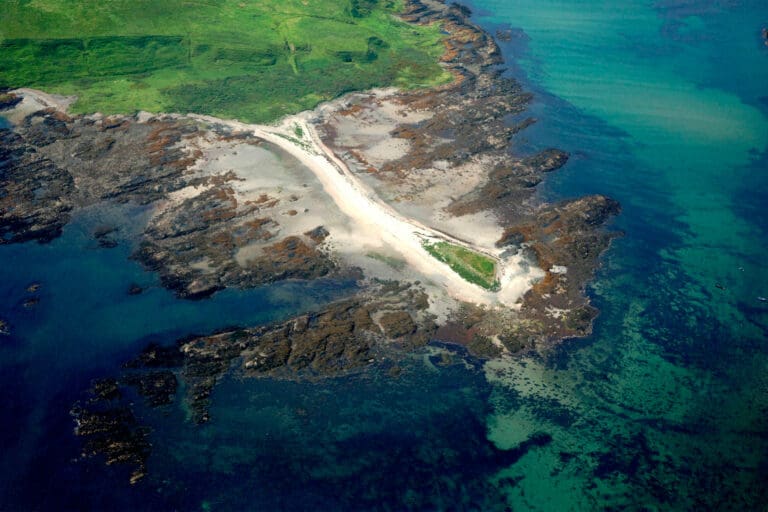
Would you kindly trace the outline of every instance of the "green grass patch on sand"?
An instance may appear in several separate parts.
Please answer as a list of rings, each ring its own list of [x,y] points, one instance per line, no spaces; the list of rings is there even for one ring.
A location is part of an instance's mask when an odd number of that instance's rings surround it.
[[[440,242],[434,243],[424,242],[423,246],[430,254],[440,261],[448,264],[450,268],[467,281],[492,291],[499,290],[499,283],[496,277],[496,261],[490,257],[468,249],[464,247],[446,242]]]
[[[3,0],[0,7],[0,88],[34,87],[55,93],[78,95],[78,100],[71,108],[76,112],[130,113],[138,110],[199,113],[263,123],[308,108],[349,91],[393,85],[405,88],[427,87],[450,81],[450,76],[436,62],[443,51],[440,26],[412,26],[397,19],[398,3],[387,0]]]

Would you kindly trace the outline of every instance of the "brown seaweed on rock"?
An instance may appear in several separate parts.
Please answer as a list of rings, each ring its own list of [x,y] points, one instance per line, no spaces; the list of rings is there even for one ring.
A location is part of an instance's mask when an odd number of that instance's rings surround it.
[[[478,174],[476,187],[451,197],[443,212],[455,217],[491,211],[505,233],[498,246],[510,254],[521,251],[546,272],[544,279],[524,296],[519,314],[466,304],[440,331],[440,339],[466,344],[473,353],[487,357],[497,356],[503,348],[512,353],[542,346],[565,337],[588,335],[596,310],[590,306],[584,291],[604,250],[616,234],[606,232],[602,226],[619,211],[618,203],[602,196],[592,196],[551,204],[541,203],[535,190],[546,174],[565,166],[569,154],[553,147],[525,157],[514,154],[515,136],[536,121],[524,114],[532,97],[518,82],[504,74],[501,52],[491,37],[470,21],[467,9],[433,0],[410,0],[402,16],[409,22],[421,24],[440,22],[447,34],[442,65],[456,77],[454,81],[437,89],[352,95],[342,103],[342,110],[326,110],[317,129],[324,142],[350,167],[390,197],[394,207],[419,207],[435,181],[451,194],[454,189],[444,184],[453,182],[463,166],[471,163]],[[397,158],[381,163],[377,148],[367,139],[354,135],[358,127],[371,127],[402,141]],[[377,115],[385,101],[396,114]]]
[[[71,411],[76,423],[75,434],[83,438],[83,457],[103,456],[107,464],[123,464],[131,469],[131,484],[144,477],[151,448],[148,429],[140,425],[128,396],[137,392],[149,407],[165,407],[175,402],[182,383],[184,391],[183,400],[195,425],[209,422],[210,394],[224,375],[233,373],[243,378],[265,377],[296,380],[314,380],[344,375],[389,358],[427,343],[437,329],[432,318],[426,311],[427,301],[423,291],[411,285],[387,282],[375,284],[364,294],[334,303],[318,311],[304,314],[283,322],[253,328],[232,328],[208,335],[185,337],[169,347],[151,343],[135,358],[127,362],[119,376],[94,382],[87,399],[75,404]]]

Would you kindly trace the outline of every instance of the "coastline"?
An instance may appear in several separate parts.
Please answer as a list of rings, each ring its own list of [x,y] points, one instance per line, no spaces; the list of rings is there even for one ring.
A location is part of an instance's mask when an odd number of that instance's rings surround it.
[[[492,35],[519,86],[466,71],[461,91],[374,89],[350,93],[297,115],[301,124],[259,127],[282,136],[278,146],[224,116],[207,121],[181,114],[75,115],[39,110],[13,128],[0,117],[0,299],[4,460],[0,502],[17,509],[206,510],[582,510],[651,507],[679,509],[758,508],[768,502],[764,478],[767,422],[768,276],[761,254],[766,243],[764,136],[757,145],[741,133],[765,134],[766,116],[742,114],[765,106],[757,77],[765,75],[765,49],[754,24],[760,2],[713,6],[704,1],[625,5],[621,11],[600,2],[473,1],[471,20]],[[515,307],[462,304],[377,235],[383,228],[344,213],[319,178],[351,181],[330,190],[371,196],[382,210],[509,258],[515,250],[545,274]],[[466,58],[485,47],[469,32],[452,46]],[[604,224],[613,203],[585,195],[595,190],[621,201],[622,214]],[[310,155],[308,125],[327,149]],[[8,217],[6,197],[25,214]],[[318,173],[301,162],[318,156]],[[0,106],[22,100],[0,93]],[[607,230],[627,232],[615,240]],[[495,89],[511,99],[498,102]]]
[[[536,120],[528,118],[510,126],[508,116],[524,112],[531,97],[515,80],[502,76],[503,57],[492,37],[470,21],[468,9],[431,0],[410,0],[401,16],[408,23],[425,24],[441,23],[446,34],[442,65],[456,80],[433,89],[406,91],[391,89],[349,94],[309,111],[282,119],[278,124],[267,127],[197,115],[139,114],[133,118],[117,116],[111,123],[144,123],[163,118],[211,124],[243,136],[266,141],[293,156],[313,171],[328,195],[348,218],[355,219],[355,227],[325,234],[314,242],[320,250],[342,256],[343,264],[368,268],[371,262],[358,256],[383,247],[386,252],[406,261],[434,292],[430,310],[446,328],[440,334],[441,340],[471,345],[473,341],[487,341],[509,352],[543,347],[562,338],[588,335],[596,313],[583,292],[613,234],[602,231],[602,225],[620,210],[616,202],[599,195],[553,204],[540,203],[532,194],[545,175],[565,165],[569,155],[552,148],[524,158],[509,151],[516,135]],[[499,264],[500,291],[494,293],[470,283],[425,251],[425,242],[443,240],[490,257]],[[73,100],[27,89],[16,91],[30,100],[14,110],[17,123],[35,110],[45,109],[69,119],[65,111]],[[166,204],[184,204],[213,190],[189,186],[168,196]],[[203,153],[191,146],[174,150],[182,157],[175,167],[198,166]],[[186,296],[205,297],[229,285],[193,281]],[[142,253],[139,258],[150,268],[159,268],[152,253]],[[361,141],[354,138],[356,133],[374,134]],[[176,289],[178,278],[172,275],[166,279]],[[308,134],[300,142],[294,134],[295,130]]]
[[[133,258],[160,274],[163,285],[185,299],[204,299],[226,288],[249,288],[280,280],[309,280],[331,275],[356,275],[365,288],[355,299],[334,303],[286,322],[260,327],[246,326],[182,340],[160,352],[150,346],[131,369],[94,385],[89,399],[71,410],[91,455],[106,455],[108,461],[127,461],[134,469],[131,484],[143,478],[149,453],[139,416],[125,415],[123,399],[114,401],[114,389],[130,389],[144,396],[152,408],[172,402],[181,389],[196,423],[207,423],[211,391],[234,367],[249,377],[265,376],[297,380],[338,376],[361,369],[377,359],[397,361],[399,351],[423,347],[432,339],[465,345],[472,354],[486,358],[535,350],[544,351],[561,339],[589,334],[596,313],[584,295],[584,287],[612,236],[601,227],[619,208],[616,202],[598,195],[554,204],[538,204],[533,197],[536,184],[567,162],[567,155],[553,148],[527,157],[509,153],[513,138],[533,122],[530,118],[510,125],[509,115],[523,113],[531,97],[514,80],[501,76],[501,53],[491,37],[470,21],[466,9],[430,1],[411,0],[402,18],[412,23],[442,23],[447,34],[442,64],[456,76],[455,82],[429,90],[381,90],[349,94],[309,112],[284,119],[282,127],[265,127],[195,115],[141,113],[133,116],[68,116],[65,101],[41,95],[30,110],[24,101],[17,133],[5,135],[23,157],[15,164],[22,185],[6,198],[23,206],[10,214],[5,242],[48,241],[59,236],[70,211],[105,201],[136,202],[154,210]],[[424,240],[447,240],[503,260],[501,293],[492,293],[468,282],[424,250]],[[280,149],[280,166],[292,158],[310,171],[332,200],[313,205],[304,175],[288,186],[252,173],[247,156],[265,165]],[[57,212],[37,193],[40,178],[57,197]],[[397,158],[380,151],[381,139],[398,139]],[[330,202],[358,224],[357,231],[327,210]],[[95,236],[104,248],[113,243],[109,226]],[[369,249],[382,247],[381,237],[391,246],[376,260]],[[433,207],[436,191],[452,191],[445,202]],[[356,140],[350,133],[373,133],[370,145]],[[392,252],[408,265],[391,264]],[[26,99],[37,93],[20,90]]]

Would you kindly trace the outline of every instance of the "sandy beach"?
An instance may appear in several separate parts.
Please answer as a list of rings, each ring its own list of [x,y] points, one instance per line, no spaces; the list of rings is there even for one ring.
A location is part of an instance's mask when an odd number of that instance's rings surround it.
[[[500,250],[492,247],[480,247],[406,217],[384,202],[349,170],[318,137],[312,125],[311,112],[285,118],[280,125],[272,126],[255,125],[223,120],[208,116],[191,116],[206,122],[227,125],[236,130],[249,132],[279,147],[299,160],[317,176],[325,191],[344,214],[354,222],[350,235],[331,235],[331,239],[348,251],[350,247],[362,251],[367,247],[383,245],[396,252],[415,270],[440,287],[455,300],[486,305],[501,305],[515,308],[519,300],[544,273],[518,255],[503,257]],[[424,242],[446,241],[486,255],[497,261],[499,291],[491,292],[464,280],[447,265],[435,259],[423,247]]]

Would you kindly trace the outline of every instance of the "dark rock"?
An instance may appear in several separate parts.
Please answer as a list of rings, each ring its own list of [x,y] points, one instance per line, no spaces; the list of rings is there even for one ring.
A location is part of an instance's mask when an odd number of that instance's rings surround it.
[[[384,331],[385,335],[390,338],[399,338],[403,336],[409,335],[415,332],[417,327],[408,311],[394,311],[392,312],[386,312],[380,317],[379,324]]]
[[[591,324],[598,312],[596,308],[585,304],[584,306],[574,309],[568,313],[565,323],[567,327],[582,336],[588,334],[591,328]]]
[[[137,390],[147,401],[150,406],[156,407],[172,403],[177,391],[178,382],[174,373],[168,370],[161,370],[127,375],[124,380],[128,384],[134,386]]]
[[[147,204],[165,197],[168,193],[187,185],[184,171],[198,158],[178,144],[182,137],[196,131],[198,126],[192,121],[158,121],[137,124],[130,118],[120,118],[120,129],[106,133],[102,126],[89,119],[69,116],[52,110],[43,110],[30,115],[12,131],[0,129],[0,243],[12,243],[30,240],[48,241],[60,235],[62,227],[69,221],[69,212],[75,207],[92,205],[104,199]],[[117,243],[108,237],[115,229],[101,226],[94,235],[102,247],[114,247]]]
[[[539,267],[546,271],[546,276],[525,295],[521,312],[530,323],[502,340],[510,350],[530,348],[532,339],[545,340],[588,335],[591,330],[591,322],[597,315],[597,310],[590,306],[583,292],[585,284],[592,277],[600,255],[618,234],[605,232],[600,229],[609,218],[619,213],[620,209],[618,202],[604,196],[594,195],[541,208],[530,222],[508,228],[497,243],[498,247],[528,245]],[[554,317],[546,312],[553,308],[564,311],[563,315]]]
[[[107,465],[119,464],[128,466],[131,470],[130,483],[134,484],[146,475],[146,463],[149,456],[151,445],[147,439],[148,429],[140,426],[130,408],[121,403],[119,390],[115,379],[105,379],[95,382],[89,393],[90,397],[84,404],[75,404],[70,412],[75,422],[75,435],[83,438],[82,457],[103,457]]]
[[[542,180],[542,175],[560,168],[567,162],[568,154],[562,151],[554,149],[547,149],[533,156],[508,163],[502,163],[493,168],[485,185],[454,201],[447,209],[451,214],[459,216],[490,209],[496,210],[501,218],[518,218],[526,213],[525,201],[533,195],[534,189]]]
[[[67,122],[71,119],[64,114],[51,110],[43,110],[28,115],[24,120],[19,130],[28,143],[38,148],[49,145],[59,140],[74,139],[79,136],[77,132],[73,132],[71,125]]]
[[[93,381],[91,391],[93,395],[92,401],[106,401],[117,400],[122,397],[117,380],[112,377]]]
[[[551,172],[560,168],[566,163],[569,157],[568,153],[557,149],[551,148],[542,151],[535,155],[524,159],[520,162],[523,166],[531,170],[532,172],[541,173]]]
[[[317,244],[321,243],[331,234],[322,226],[318,226],[312,230],[305,233],[304,234],[311,239]]]
[[[503,333],[499,335],[499,339],[507,350],[511,353],[514,354],[535,348],[535,336],[524,331],[520,333]]]
[[[59,236],[63,227],[68,221],[73,205],[69,197],[74,189],[74,183],[71,175],[65,170],[57,166],[50,160],[39,154],[36,149],[21,137],[8,130],[0,130],[0,244],[24,242],[31,240],[47,242]]]
[[[471,354],[481,358],[490,359],[498,357],[502,354],[501,348],[494,344],[490,338],[479,334],[475,334],[467,345],[466,345]]]
[[[22,307],[29,309],[35,307],[40,301],[39,297],[32,297],[23,301],[22,305],[24,306]]]
[[[232,188],[223,182],[195,197],[169,208],[153,219],[145,232],[144,239],[133,256],[148,269],[159,272],[164,286],[172,290],[180,297],[190,299],[206,298],[227,287],[246,288],[287,279],[313,279],[327,275],[337,269],[336,264],[317,248],[329,234],[321,225],[301,236],[292,235],[279,240],[276,235],[277,222],[263,216],[262,211],[271,208],[277,201],[264,196],[262,200],[240,204]],[[254,243],[263,245],[260,254],[244,264],[235,259],[238,249]]]
[[[134,359],[125,364],[120,382],[133,387],[154,407],[172,402],[181,382],[195,423],[203,423],[209,420],[210,393],[224,374],[234,369],[249,377],[268,376],[275,378],[310,379],[339,375],[367,365],[377,351],[394,336],[398,336],[399,346],[413,347],[426,344],[437,328],[425,310],[428,304],[424,299],[424,292],[409,285],[385,283],[355,298],[332,304],[321,311],[300,316],[285,322],[255,328],[231,329],[205,336],[194,336],[180,340],[173,346],[150,344]],[[383,332],[373,320],[374,316],[383,320],[389,332]]]
[[[525,234],[519,230],[515,228],[509,228],[505,230],[502,236],[496,245],[501,248],[512,246],[520,246],[525,240]]]
[[[0,111],[10,109],[14,107],[22,101],[22,98],[12,93],[8,93],[0,92]]]
[[[167,346],[163,346],[155,343],[151,343],[134,359],[125,364],[125,368],[135,369],[148,368],[177,368],[183,363],[184,357],[177,345]]]
[[[409,346],[426,344],[435,329],[434,323],[422,313],[422,292],[407,287],[386,289],[380,288],[363,298],[344,301],[330,306],[319,313],[302,316],[285,323],[266,328],[239,330],[186,344],[182,349],[188,358],[202,349],[204,353],[219,345],[227,350],[227,356],[203,359],[204,367],[211,368],[212,362],[236,355],[245,373],[249,375],[266,375],[295,378],[309,378],[316,376],[336,375],[369,364],[375,346],[389,338],[389,334],[381,331],[372,318],[378,312],[392,316],[393,334],[406,341]],[[205,378],[201,383],[204,391],[215,382]],[[390,310],[394,305],[401,308],[396,314]],[[239,349],[230,353],[232,345],[239,345]]]

